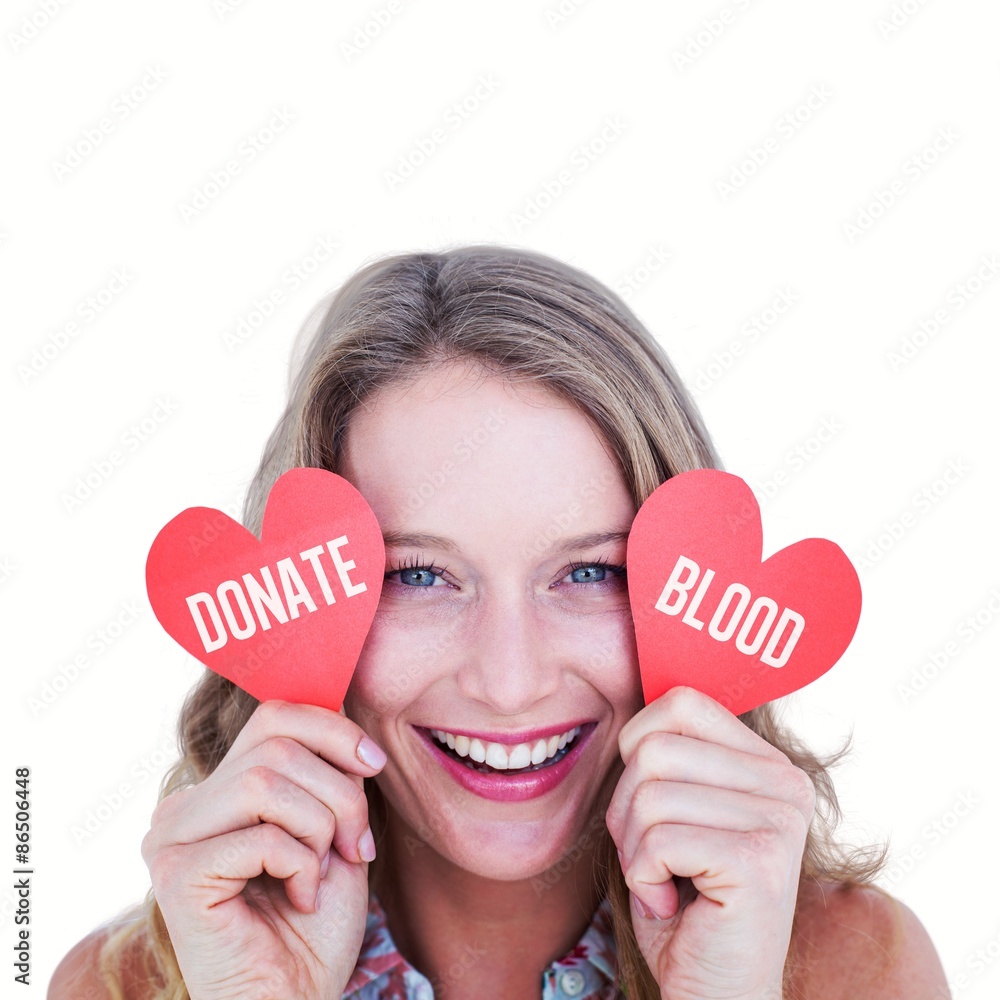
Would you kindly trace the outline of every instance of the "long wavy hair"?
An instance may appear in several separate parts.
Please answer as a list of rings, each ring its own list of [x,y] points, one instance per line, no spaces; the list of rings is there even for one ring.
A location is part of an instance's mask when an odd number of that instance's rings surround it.
[[[456,360],[473,361],[503,378],[534,383],[573,403],[599,428],[613,452],[637,508],[654,489],[673,474],[721,464],[699,414],[661,346],[617,295],[582,271],[535,251],[498,245],[470,245],[434,252],[401,253],[367,263],[314,309],[296,340],[288,405],[268,441],[244,502],[244,524],[259,533],[266,497],[275,480],[288,468],[306,466],[338,471],[343,441],[353,410],[374,393],[420,375],[430,366]],[[837,752],[820,758],[781,724],[770,702],[742,715],[740,720],[811,776],[818,802],[802,858],[800,886],[808,880],[870,885],[886,859],[884,846],[853,848],[834,839],[841,814],[829,771],[849,749],[850,736]],[[208,670],[187,698],[178,721],[180,757],[165,777],[160,797],[203,780],[218,766],[258,703],[255,699]],[[113,923],[101,951],[100,967],[116,998],[124,998],[123,975],[146,982],[155,1000],[184,1000],[188,997],[160,910],[150,889],[146,899]],[[595,868],[601,892],[610,900],[621,987],[631,1000],[659,1000],[659,989],[638,948],[631,921],[628,888],[601,815]],[[375,842],[382,842],[388,812],[374,779],[365,781]],[[795,960],[793,947],[785,971],[787,984]],[[368,874],[376,881],[379,853]]]

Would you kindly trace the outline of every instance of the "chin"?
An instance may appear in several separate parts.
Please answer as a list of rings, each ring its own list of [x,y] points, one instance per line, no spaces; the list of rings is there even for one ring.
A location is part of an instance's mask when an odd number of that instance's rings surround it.
[[[563,876],[579,861],[597,850],[607,833],[604,818],[610,795],[585,803],[565,801],[555,810],[531,810],[535,815],[516,819],[510,818],[510,807],[495,803],[482,803],[483,811],[470,810],[467,800],[458,805],[452,800],[437,800],[434,810],[417,807],[414,825],[403,821],[400,828],[406,831],[400,842],[404,858],[414,857],[420,848],[432,850],[444,863],[481,878],[505,883],[550,876],[553,871]],[[417,819],[417,815],[434,815],[434,820]]]
[[[517,822],[464,822],[444,833],[444,842],[439,839],[435,847],[451,864],[479,877],[499,881],[519,881],[542,878],[547,884],[564,875],[580,860],[597,849],[605,832],[604,813],[603,809],[588,818],[567,822],[565,817],[549,817],[539,820]]]

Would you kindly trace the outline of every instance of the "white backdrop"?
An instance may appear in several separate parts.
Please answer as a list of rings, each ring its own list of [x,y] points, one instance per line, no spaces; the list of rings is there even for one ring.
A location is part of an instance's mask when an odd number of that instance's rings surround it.
[[[994,677],[1000,631],[1000,572],[995,524],[998,221],[997,6],[989,0],[847,0],[834,6],[775,0],[664,4],[518,0],[490,6],[452,0],[304,2],[201,0],[159,5],[39,0],[6,5],[1,78],[7,105],[0,238],[5,476],[0,561],[8,691],[4,778],[29,765],[33,800],[32,995],[40,996],[56,962],[78,938],[144,892],[148,877],[138,850],[172,747],[177,706],[202,669],[163,633],[144,600],[144,558],[157,529],[186,505],[235,510],[283,401],[291,341],[312,305],[364,262],[390,252],[477,241],[523,244],[573,262],[620,291],[661,341],[696,395],[728,468],[751,482],[762,502],[766,553],[813,534],[836,539],[860,567],[865,605],[855,642],[832,672],[790,700],[789,716],[817,747],[832,748],[853,728],[856,750],[837,775],[852,837],[891,838],[894,859],[884,883],[919,914],[933,936],[958,997],[987,1000],[1000,986],[1000,919],[997,914]],[[14,893],[0,889],[0,926],[12,944]]]

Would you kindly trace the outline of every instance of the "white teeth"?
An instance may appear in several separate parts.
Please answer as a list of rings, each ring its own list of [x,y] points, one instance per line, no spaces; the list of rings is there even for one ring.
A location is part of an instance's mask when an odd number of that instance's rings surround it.
[[[486,764],[498,770],[510,769],[515,770],[542,763],[562,749],[579,734],[581,727],[577,726],[565,733],[529,743],[520,743],[508,750],[503,745],[440,730],[430,730],[438,742],[445,744],[461,757],[468,757],[473,761]]]

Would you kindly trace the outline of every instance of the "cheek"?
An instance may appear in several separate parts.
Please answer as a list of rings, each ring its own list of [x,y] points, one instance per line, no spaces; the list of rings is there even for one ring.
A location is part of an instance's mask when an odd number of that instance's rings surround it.
[[[419,623],[413,616],[400,616],[379,611],[375,616],[363,647],[347,696],[348,712],[355,718],[352,708],[363,712],[369,717],[394,715],[417,698],[431,680],[440,661],[440,655],[435,653],[435,647],[440,646],[442,629]]]
[[[581,671],[589,683],[617,708],[631,715],[643,707],[641,680],[632,617],[628,610],[601,616],[583,624],[579,629],[576,648],[580,657]]]

